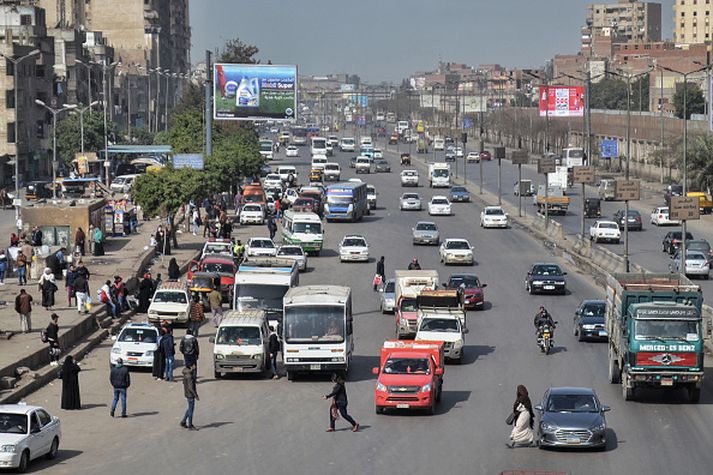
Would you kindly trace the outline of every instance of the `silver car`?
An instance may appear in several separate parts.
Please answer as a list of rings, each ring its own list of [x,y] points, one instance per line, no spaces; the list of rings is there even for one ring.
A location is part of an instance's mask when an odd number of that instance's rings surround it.
[[[395,308],[395,279],[387,279],[382,285],[379,289],[380,295],[380,308],[381,312],[385,314],[394,312]]]
[[[413,232],[413,244],[415,245],[419,244],[424,245],[440,245],[440,236],[438,228],[436,224],[432,222],[420,221],[416,225],[412,230]]]
[[[416,193],[405,193],[401,195],[399,209],[402,210],[415,210],[422,211],[422,202],[420,196]]]
[[[298,270],[301,271],[305,271],[307,268],[307,258],[305,254],[303,249],[298,245],[283,245],[278,248],[277,253],[277,257],[294,260],[297,264]]]
[[[547,390],[540,405],[534,406],[539,415],[539,420],[537,426],[537,438],[540,447],[550,446],[578,448],[583,447],[606,447],[607,424],[604,413],[610,410],[609,406],[601,405],[594,390],[589,388],[575,387],[554,387]]]

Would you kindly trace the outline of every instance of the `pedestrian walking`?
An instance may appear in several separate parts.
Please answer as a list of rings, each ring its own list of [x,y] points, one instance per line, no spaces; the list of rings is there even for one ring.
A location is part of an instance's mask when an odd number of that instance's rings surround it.
[[[61,408],[67,410],[77,410],[81,409],[81,403],[79,385],[79,379],[78,375],[81,369],[72,356],[68,355],[65,359],[60,371],[59,377],[62,381]]]
[[[76,267],[75,271],[77,275],[82,275],[86,280],[88,282],[90,278],[90,273],[89,271],[82,260],[79,260]]]
[[[94,256],[102,256],[105,254],[104,245],[105,238],[103,233],[100,227],[96,227],[94,231]]]
[[[117,314],[119,314],[123,311],[129,310],[127,299],[127,291],[126,286],[121,276],[114,276],[113,290],[115,295],[117,308]]]
[[[509,448],[535,446],[533,426],[534,424],[534,415],[530,398],[527,390],[524,385],[518,385],[516,392],[516,399],[513,405],[513,413],[517,414],[510,436],[510,442],[506,444]]]
[[[165,361],[165,380],[169,382],[173,382],[173,373],[175,354],[175,344],[171,328],[167,328],[165,333],[161,340],[161,346]]]
[[[181,340],[179,345],[179,349],[183,356],[185,366],[191,366],[197,374],[197,363],[200,353],[198,340],[193,334],[192,330],[188,328],[185,335]]]
[[[190,309],[190,314],[189,318],[188,327],[191,331],[193,335],[197,338],[199,337],[199,330],[204,321],[205,317],[203,306],[198,295],[194,295],[192,301]]]
[[[20,293],[16,296],[15,303],[15,310],[20,316],[20,320],[22,331],[24,334],[31,332],[31,319],[32,303],[33,299],[32,296],[26,293],[25,289],[20,289]]]
[[[269,231],[270,237],[270,239],[274,239],[277,229],[276,222],[275,224],[274,218],[270,217],[269,217],[267,222],[267,226]]]
[[[121,398],[122,410],[121,415],[122,419],[127,417],[127,391],[130,386],[130,376],[128,368],[124,366],[122,358],[118,358],[115,365],[110,372],[110,383],[112,386],[114,395],[110,411],[111,417],[114,417],[119,398]]]
[[[152,376],[157,380],[163,380],[165,373],[165,356],[161,345],[161,341],[165,333],[165,328],[158,326],[158,334],[157,349],[154,351],[152,369]]]
[[[42,306],[47,310],[51,310],[54,305],[55,299],[54,295],[58,288],[55,282],[55,277],[50,268],[46,267],[38,282],[38,286],[42,296]]]
[[[197,236],[202,222],[199,209],[197,207],[193,209],[192,216],[192,232],[194,236]]]
[[[16,259],[16,265],[18,278],[18,282],[20,286],[25,285],[27,282],[26,276],[27,264],[27,260],[28,256],[21,250],[20,250]]]
[[[168,270],[168,280],[171,281],[177,281],[180,277],[180,270],[175,257],[172,257],[169,263]]]
[[[86,236],[82,228],[78,227],[75,233],[75,241],[74,239],[75,247],[75,252],[79,252],[81,256],[85,256],[85,250]]]
[[[184,395],[187,401],[187,409],[180,423],[181,427],[191,430],[199,430],[193,424],[193,418],[195,406],[195,401],[200,399],[197,393],[195,370],[194,366],[187,365],[182,370],[183,379]]]
[[[7,270],[8,266],[8,261],[5,249],[0,249],[0,286],[4,284],[5,274]]]
[[[74,284],[76,277],[75,270],[75,266],[71,263],[68,268],[67,273],[65,277],[65,288],[67,293],[68,305],[71,309],[72,305],[72,298],[75,297]]]
[[[74,271],[73,286],[74,294],[76,299],[77,309],[78,313],[88,313],[87,305],[89,302],[89,286],[84,272],[79,272],[79,269]]]
[[[216,284],[214,284],[214,288],[208,295],[208,301],[211,309],[212,315],[212,319],[213,323],[216,327],[220,325],[223,317],[222,300],[222,295],[215,287],[220,285],[219,282]]]
[[[373,290],[376,291],[378,287],[385,279],[385,257],[381,256],[379,260],[377,261],[376,266],[376,271],[374,280],[373,285]]]
[[[111,294],[111,281],[108,279],[98,292],[98,299],[101,303],[105,304],[106,309],[106,313],[112,317],[112,319],[117,317],[117,310],[116,305],[113,301]]]
[[[205,239],[210,232],[210,221],[209,212],[207,209],[205,214],[202,219],[203,229],[203,236]]]
[[[154,289],[154,285],[150,273],[145,273],[143,278],[139,285],[139,305],[136,313],[146,313],[150,304],[150,300],[153,294]]]
[[[33,247],[37,247],[42,246],[43,240],[43,234],[41,230],[40,230],[38,226],[34,226],[31,235],[31,244]]]
[[[89,251],[91,255],[94,255],[94,242],[95,228],[93,224],[90,224],[88,230]]]
[[[43,341],[49,344],[50,366],[57,366],[59,357],[61,353],[59,342],[59,328],[58,321],[59,317],[56,313],[52,313],[50,322],[45,330]]]
[[[356,433],[359,429],[359,424],[348,414],[347,409],[348,402],[344,378],[336,374],[332,376],[332,380],[335,384],[332,390],[329,394],[323,396],[323,399],[327,400],[333,398],[332,404],[330,407],[330,425],[326,432],[333,432],[335,429],[335,422],[338,417],[338,414],[346,421],[352,425],[352,431]]]
[[[278,367],[277,366],[277,357],[280,350],[280,344],[279,339],[274,327],[270,326],[270,333],[268,341],[268,350],[270,358],[270,363],[271,369],[273,373],[273,379],[279,379]]]

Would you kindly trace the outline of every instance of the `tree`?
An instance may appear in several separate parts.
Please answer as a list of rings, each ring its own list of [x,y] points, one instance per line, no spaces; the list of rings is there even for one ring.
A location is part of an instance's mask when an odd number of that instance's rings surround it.
[[[184,112],[173,117],[172,123],[168,130],[157,133],[154,138],[154,144],[167,144],[172,146],[174,153],[194,153],[203,150],[204,138],[204,124],[202,114],[200,110],[192,109]]]
[[[631,93],[631,109],[634,110],[649,111],[649,96],[650,92],[649,89],[650,85],[649,74],[646,74],[630,84],[632,88]]]
[[[705,99],[703,95],[703,91],[696,83],[686,82],[686,97],[687,95],[686,115],[689,120],[692,114],[703,114],[705,109]],[[678,83],[676,86],[676,91],[673,97],[673,100],[677,117],[683,118],[684,92],[683,83]]]
[[[132,131],[132,136],[131,143],[137,145],[150,145],[154,143],[155,134],[149,131],[145,128],[133,128]]]
[[[709,188],[713,190],[713,160],[710,159],[713,157],[713,136],[706,134],[692,137],[689,142],[687,162],[688,168],[688,178],[693,188],[706,192]]]
[[[75,153],[81,152],[81,130],[80,117],[78,113],[73,113],[65,116],[57,122],[57,151],[59,159],[68,164],[75,158]],[[104,149],[104,128],[102,115],[95,112],[91,114],[87,111],[84,115],[84,148],[86,152],[96,152]],[[114,132],[114,123],[108,123],[109,133],[110,137]]]
[[[590,93],[590,105],[592,109],[627,110],[627,82],[620,79],[606,78],[598,82],[591,84]]]
[[[219,62],[224,63],[255,63],[259,62],[253,57],[260,51],[255,45],[249,45],[245,43],[238,38],[233,38],[235,39],[228,40],[224,46],[219,56]]]

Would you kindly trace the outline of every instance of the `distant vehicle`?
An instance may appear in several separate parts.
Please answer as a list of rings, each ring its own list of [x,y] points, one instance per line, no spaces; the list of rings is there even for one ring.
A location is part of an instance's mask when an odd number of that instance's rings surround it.
[[[429,182],[429,186],[433,188],[438,187],[450,187],[450,165],[446,163],[440,162],[442,163],[430,163],[428,171]]]
[[[513,192],[514,196],[530,196],[534,195],[535,191],[535,187],[532,181],[528,179],[524,179],[514,183]]]
[[[148,323],[142,323],[132,322],[124,325],[121,329],[118,335],[112,337],[113,344],[110,354],[110,364],[115,365],[120,357],[124,365],[128,366],[143,367],[151,367],[153,364],[153,354],[157,350],[159,337],[158,330],[155,325]]]
[[[598,189],[598,193],[600,198],[607,201],[615,200],[616,196],[615,189],[616,184],[615,180],[611,179],[603,179],[599,181]]]
[[[469,151],[466,157],[466,162],[469,163],[479,163],[480,161],[480,155],[479,153],[474,151]]]
[[[500,206],[488,206],[483,209],[480,218],[480,226],[484,228],[505,228],[509,227],[509,220],[508,216]]]
[[[277,173],[272,173],[265,176],[263,182],[264,187],[267,188],[282,187],[282,181],[281,176]]]
[[[274,243],[270,238],[264,237],[252,237],[247,242],[245,246],[245,256],[250,257],[258,257],[260,256],[275,257],[277,249]]]
[[[359,221],[364,215],[369,213],[367,201],[367,192],[365,183],[355,183],[350,181],[334,184],[327,187],[326,194],[326,204],[324,208],[324,212],[325,216],[328,221],[337,220]]]
[[[285,151],[286,157],[298,157],[299,155],[299,148],[293,145],[288,145]]]
[[[443,215],[448,216],[452,214],[451,209],[451,204],[446,196],[438,195],[432,197],[428,205],[428,211],[429,215]]]
[[[462,147],[456,147],[455,149],[455,153],[457,158],[463,158],[464,154]]]
[[[402,166],[405,165],[411,165],[411,157],[409,153],[405,152],[400,154],[400,163]]]
[[[267,160],[273,160],[273,141],[268,139],[263,139],[259,141],[259,150],[261,155]]]
[[[593,223],[589,231],[590,239],[596,243],[603,241],[613,242],[617,245],[620,241],[621,237],[621,232],[616,222],[612,221],[598,220]]]
[[[574,334],[580,342],[587,339],[607,340],[608,334],[605,325],[606,300],[583,300],[575,311],[573,322]]]
[[[390,145],[394,145],[398,144],[399,140],[399,136],[398,132],[394,132],[390,135],[389,139],[389,143]]]
[[[652,210],[650,218],[650,223],[657,226],[674,225],[679,225],[681,221],[670,219],[669,212],[669,207],[657,207]]]
[[[341,172],[340,165],[335,162],[329,162],[325,164],[324,171],[324,179],[328,181],[339,181],[341,176]]]
[[[395,309],[395,279],[391,278],[384,281],[379,288],[380,296],[380,309],[383,314],[389,313],[393,313]]]
[[[571,168],[584,165],[584,149],[579,147],[571,147],[563,149],[562,154],[563,163],[567,168]]]
[[[440,241],[440,237],[439,230],[436,224],[432,222],[420,221],[416,225],[412,230],[412,240],[414,245],[420,244],[423,245],[439,245]]]
[[[338,136],[336,135],[329,135],[327,139],[329,144],[331,144],[333,148],[338,148],[340,143],[340,140]]]
[[[373,158],[376,159],[383,159],[383,151],[380,149],[374,148],[373,151]]]
[[[707,240],[703,239],[697,240],[690,240],[686,242],[686,246],[687,250],[692,251],[699,251],[703,253],[707,256],[709,260],[713,260],[713,250],[710,244]]]
[[[312,158],[311,164],[311,168],[314,169],[324,169],[326,164],[328,161],[326,155],[314,155]]]
[[[43,407],[22,404],[6,404],[0,405],[0,445],[2,449],[0,457],[0,466],[16,470],[21,473],[26,472],[31,461],[43,457],[52,460],[56,458],[62,435],[60,421],[58,417],[50,415]]]
[[[710,257],[702,252],[698,251],[692,251],[686,250],[685,269],[685,275],[688,277],[697,276],[707,280],[709,279],[710,271],[711,270]],[[670,260],[669,267],[669,271],[673,273],[681,273],[681,249],[679,249]]]
[[[391,172],[391,169],[390,164],[387,160],[381,159],[375,161],[374,170],[377,173],[387,173]]]
[[[372,185],[366,184],[367,190],[367,203],[369,207],[370,210],[375,210],[377,207],[377,198],[378,192],[377,192],[375,187]]]
[[[536,263],[531,266],[525,278],[525,289],[531,294],[538,292],[548,292],[566,294],[566,281],[565,276],[567,272],[563,272],[559,265],[552,263]]]
[[[662,251],[667,253],[671,255],[677,251],[680,246],[682,238],[682,231],[670,231],[664,236],[662,243]],[[687,242],[694,239],[692,233],[688,232],[686,234],[686,240]]]
[[[311,137],[311,147],[310,151],[312,156],[324,155],[324,156],[328,155],[327,150],[327,139],[323,137]]]
[[[480,159],[483,161],[490,161],[492,157],[490,152],[488,151],[481,151],[480,154]]]
[[[541,403],[534,407],[539,415],[539,424],[537,424],[537,439],[540,447],[556,447],[569,448],[592,447],[606,447],[607,426],[604,413],[610,410],[608,406],[604,406],[600,403],[594,390],[589,388],[561,387],[552,387],[547,390]]]
[[[372,160],[370,158],[363,156],[358,156],[355,165],[355,170],[357,174],[362,173],[371,173]]]
[[[456,153],[454,148],[450,147],[445,151],[445,161],[448,162],[455,162],[456,160]]]
[[[671,203],[671,197],[678,197],[683,196],[683,186],[678,184],[672,184],[667,187],[665,195],[665,199],[666,205],[670,207]]]
[[[283,182],[288,183],[296,181],[297,175],[297,169],[293,166],[283,166],[278,167],[277,173],[279,174]]]
[[[130,192],[135,181],[139,175],[135,174],[128,175],[123,175],[115,177],[110,186],[110,190],[121,193],[128,193]]]
[[[436,151],[443,151],[445,147],[445,142],[443,138],[441,137],[435,137],[433,141],[433,149]]]
[[[400,175],[401,186],[413,186],[418,187],[419,175],[417,171],[412,169],[403,170]]]
[[[601,198],[591,198],[587,197],[589,198],[585,198],[584,208],[584,212],[585,218],[601,218]]]
[[[473,248],[466,239],[447,239],[440,246],[439,252],[440,262],[446,265],[453,264],[464,264],[473,265],[475,260],[474,255]]]
[[[266,217],[265,209],[262,205],[256,204],[245,204],[241,209],[240,214],[239,221],[241,225],[250,224],[256,224],[263,225]]]
[[[413,210],[422,211],[422,202],[420,196],[416,193],[404,193],[400,198],[399,210]]]
[[[643,229],[642,222],[642,218],[640,213],[636,210],[631,210],[630,208],[627,219],[629,231],[640,231]],[[622,231],[624,230],[625,222],[625,209],[620,209],[614,214],[613,221],[617,223]]]
[[[162,283],[154,293],[149,307],[147,313],[149,322],[158,322],[163,320],[167,320],[173,323],[187,323],[189,316],[191,302],[185,282],[167,282]],[[235,266],[232,257],[228,256],[213,255],[208,256],[201,260],[201,265],[199,270],[211,272],[215,270],[213,267],[213,262],[223,262],[228,266]]]
[[[369,244],[363,236],[355,235],[347,235],[342,240],[339,246],[339,250],[340,262],[350,261],[353,262],[357,261],[368,262],[369,258]]]
[[[340,151],[345,152],[354,152],[356,147],[355,139],[351,137],[345,137],[340,140],[339,147]]]
[[[358,156],[354,156],[350,158],[349,168],[356,168],[356,163]]]
[[[307,257],[304,251],[300,245],[283,245],[278,248],[277,253],[277,257],[281,258],[294,260],[297,264],[299,270],[304,272],[307,268]]]
[[[484,289],[488,284],[482,283],[476,275],[472,274],[452,274],[447,282],[443,284],[445,289],[459,290],[463,292],[463,298],[465,309],[477,309],[482,310],[485,302],[484,293]]]

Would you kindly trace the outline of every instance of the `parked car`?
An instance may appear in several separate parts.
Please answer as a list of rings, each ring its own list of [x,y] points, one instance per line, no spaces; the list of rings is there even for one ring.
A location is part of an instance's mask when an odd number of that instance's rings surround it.
[[[509,225],[509,220],[508,216],[500,206],[487,206],[482,210],[480,217],[480,226],[484,228],[507,228]]]
[[[368,262],[369,258],[369,246],[367,241],[363,236],[357,235],[346,235],[339,244],[339,250],[340,262],[350,261],[353,262],[357,261]]]
[[[403,193],[400,198],[399,207],[400,210],[415,210],[422,211],[422,202],[420,196],[416,193]]]
[[[531,294],[538,292],[546,292],[566,294],[566,280],[565,278],[566,272],[562,271],[559,265],[554,263],[535,263],[529,269],[525,278],[525,289]]]
[[[643,228],[641,215],[638,211],[634,210],[629,210],[627,219],[628,223],[628,227],[629,231],[641,231]],[[624,230],[625,220],[624,222],[625,210],[621,209],[615,213],[613,220],[615,222],[618,224],[621,230]]]
[[[426,221],[419,221],[412,230],[413,244],[436,245],[440,244],[440,236],[438,227],[435,223]]]
[[[609,406],[602,405],[593,389],[573,387],[552,387],[546,391],[541,403],[535,406],[539,419],[537,426],[537,441],[540,447],[554,446],[571,448],[592,447],[606,447],[607,424],[604,413],[610,410]]]
[[[699,251],[692,251],[686,250],[685,269],[685,276],[698,276],[704,279],[709,279],[711,263],[710,265],[709,256]],[[669,264],[669,270],[673,273],[680,273],[681,269],[681,248],[671,257],[671,261]]]
[[[147,323],[127,323],[121,329],[118,335],[112,337],[113,342],[110,354],[110,364],[115,365],[120,357],[124,365],[128,366],[143,367],[150,367],[153,365],[154,353],[158,347],[158,331],[155,325]],[[160,294],[157,292],[159,300],[171,294]]]
[[[380,308],[381,312],[385,314],[394,312],[395,308],[395,279],[391,278],[384,281],[379,288],[380,296]]]
[[[465,186],[452,186],[449,195],[449,200],[452,202],[470,202],[470,193]]]
[[[446,239],[446,241],[441,244],[439,251],[440,262],[446,265],[451,264],[463,264],[474,265],[474,255],[473,248],[470,244],[467,239]]]
[[[585,338],[590,339],[606,339],[608,335],[605,325],[606,300],[583,300],[575,311],[573,320],[574,336],[578,338],[578,341],[583,341]]]
[[[681,243],[682,237],[682,231],[670,231],[664,236],[662,243],[662,251],[670,254],[674,254],[679,247]],[[694,239],[692,233],[686,231],[686,242]]]
[[[677,225],[681,224],[679,220],[674,220],[670,219],[669,214],[669,207],[658,207],[653,209],[651,213],[650,219],[650,223],[657,226]]]
[[[589,231],[590,239],[596,243],[603,241],[613,242],[617,244],[620,242],[621,236],[621,232],[616,222],[603,220],[598,220],[593,223]]]
[[[451,215],[451,205],[447,197],[441,195],[437,195],[432,197],[428,205],[428,211],[429,215],[443,215],[447,216]]]
[[[444,289],[455,289],[463,291],[463,298],[465,309],[478,309],[482,310],[485,302],[483,289],[488,286],[486,283],[482,283],[476,275],[472,274],[452,274],[447,282],[443,283]]]
[[[62,435],[60,419],[55,416],[51,416],[43,407],[23,404],[0,404],[0,468],[10,468],[22,473],[26,472],[31,461],[43,457],[51,460],[56,458]]]

